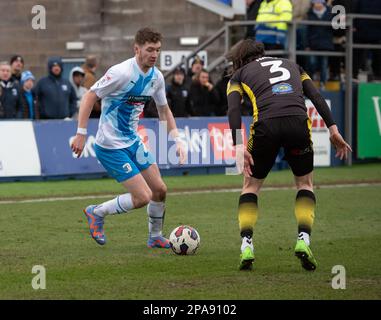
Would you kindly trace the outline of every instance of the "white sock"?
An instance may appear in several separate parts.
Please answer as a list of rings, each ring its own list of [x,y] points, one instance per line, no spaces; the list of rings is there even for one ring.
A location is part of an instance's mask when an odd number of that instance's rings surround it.
[[[148,205],[147,208],[148,217],[149,235],[150,237],[154,237],[161,236],[162,234],[163,224],[165,212],[165,203],[163,202],[159,202],[153,201],[151,200]]]
[[[250,237],[243,237],[242,240],[241,251],[242,253],[245,249],[245,248],[249,246],[254,252],[253,239]]]
[[[298,236],[298,240],[303,240],[309,247],[310,243],[310,237],[308,233],[304,232],[300,232]]]
[[[133,209],[134,207],[132,200],[131,194],[127,193],[122,195],[121,195],[111,200],[105,202],[99,205],[94,209],[94,213],[99,216],[104,217],[107,215],[109,215],[125,213]]]

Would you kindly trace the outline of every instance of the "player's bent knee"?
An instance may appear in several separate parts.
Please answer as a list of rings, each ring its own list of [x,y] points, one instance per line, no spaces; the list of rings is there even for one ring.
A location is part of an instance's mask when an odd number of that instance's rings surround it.
[[[167,186],[163,183],[161,186],[152,191],[153,196],[152,194],[152,199],[155,201],[164,201],[166,197],[167,190]]]
[[[152,197],[152,193],[150,190],[146,190],[148,191],[142,192],[134,197],[134,204],[135,208],[139,208],[143,207],[149,203],[151,201]]]

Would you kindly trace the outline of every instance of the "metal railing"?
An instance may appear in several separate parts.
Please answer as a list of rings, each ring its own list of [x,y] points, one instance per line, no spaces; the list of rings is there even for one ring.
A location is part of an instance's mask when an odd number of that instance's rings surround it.
[[[346,42],[344,46],[345,50],[343,52],[327,51],[310,51],[297,50],[297,37],[296,33],[299,25],[328,26],[332,27],[332,23],[325,21],[310,21],[306,20],[298,21],[276,21],[287,23],[289,27],[287,36],[288,42],[287,48],[283,50],[272,50],[266,51],[266,55],[278,55],[287,56],[290,60],[295,61],[297,56],[323,56],[344,57],[345,62],[345,139],[351,146],[353,143],[352,139],[353,131],[352,125],[353,111],[353,79],[352,75],[353,71],[353,49],[381,49],[381,44],[361,44],[353,42],[354,20],[358,19],[377,20],[381,20],[381,15],[355,14],[349,14],[344,16],[346,17],[345,30]],[[217,66],[226,61],[226,57],[231,49],[231,28],[236,27],[241,27],[254,26],[260,24],[272,23],[273,21],[264,22],[248,21],[234,21],[230,22],[226,22],[222,28],[204,42],[180,62],[165,74],[165,78],[169,77],[177,67],[184,66],[187,70],[189,61],[202,50],[206,49],[210,45],[223,36],[224,38],[224,53],[209,64],[208,71],[213,71]],[[352,166],[352,157],[348,157],[346,164]],[[372,31],[377,33],[377,30]]]

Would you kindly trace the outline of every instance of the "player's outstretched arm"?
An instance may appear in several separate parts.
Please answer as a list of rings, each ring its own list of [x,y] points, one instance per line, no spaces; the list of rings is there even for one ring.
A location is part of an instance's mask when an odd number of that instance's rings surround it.
[[[186,153],[184,149],[184,146],[180,139],[175,120],[171,111],[168,105],[164,105],[164,106],[157,107],[160,122],[161,121],[166,121],[167,125],[167,130],[168,132],[172,137],[176,143],[176,146],[177,154],[179,157],[179,162],[180,164],[184,164],[186,160]]]
[[[307,79],[303,81],[303,89],[305,96],[311,100],[318,112],[322,117],[326,125],[329,129],[330,135],[330,140],[336,150],[336,157],[338,157],[342,160],[347,158],[349,152],[352,152],[350,145],[345,141],[339,132],[337,126],[333,120],[333,116],[324,98],[316,88],[313,83],[311,79]]]
[[[79,112],[78,121],[78,126],[77,133],[71,145],[72,150],[79,158],[82,153],[86,140],[88,120],[94,105],[98,99],[97,95],[92,91],[87,91],[83,97],[81,101]]]

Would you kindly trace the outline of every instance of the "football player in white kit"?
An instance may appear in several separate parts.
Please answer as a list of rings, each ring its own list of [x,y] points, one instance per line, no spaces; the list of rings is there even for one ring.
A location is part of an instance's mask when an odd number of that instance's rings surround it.
[[[180,164],[184,163],[186,156],[183,146],[179,138],[175,121],[166,99],[164,76],[155,66],[160,53],[162,36],[157,32],[149,28],[143,28],[136,33],[134,46],[135,56],[119,64],[112,66],[101,79],[94,84],[82,99],[79,112],[77,133],[71,145],[72,151],[79,157],[83,150],[86,140],[88,120],[94,104],[98,99],[102,99],[102,111],[96,136],[95,151],[98,159],[110,175],[125,187],[128,192],[101,204],[88,206],[84,211],[88,221],[91,236],[99,245],[104,245],[106,240],[103,228],[105,216],[130,212],[134,209],[142,207],[148,204],[147,209],[149,224],[149,234],[147,246],[151,248],[170,248],[169,240],[162,236],[163,223],[165,211],[165,201],[167,188],[162,179],[157,165],[151,153],[146,151],[137,131],[139,116],[142,112],[146,101],[153,98],[157,107],[160,121],[166,121],[168,131],[176,143],[176,148]]]

